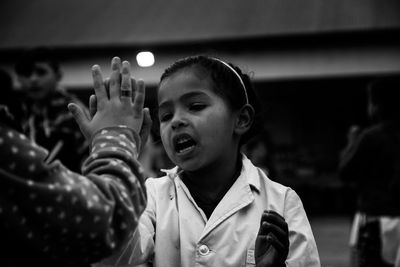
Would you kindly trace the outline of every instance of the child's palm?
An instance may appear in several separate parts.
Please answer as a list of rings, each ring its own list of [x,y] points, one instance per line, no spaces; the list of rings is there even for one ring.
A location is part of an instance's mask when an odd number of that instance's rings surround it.
[[[271,211],[265,211],[262,216],[260,225],[260,229],[256,239],[255,250],[256,261],[257,267],[285,266],[285,261],[288,255],[289,247],[288,226],[283,217],[275,212]]]
[[[101,71],[98,66],[93,66],[93,79],[95,94],[91,96],[89,101],[90,119],[77,104],[71,104],[68,106],[73,114],[82,132],[89,141],[92,137],[98,130],[108,127],[124,125],[132,129],[141,135],[142,141],[145,142],[149,133],[151,121],[148,109],[143,109],[145,94],[145,87],[143,81],[137,82],[130,77],[130,67],[128,62],[123,62],[121,71],[121,63],[119,58],[114,58],[111,65],[112,73],[110,78],[106,85],[103,81]],[[106,86],[109,87],[109,94],[107,94]],[[135,98],[132,100],[132,95]]]

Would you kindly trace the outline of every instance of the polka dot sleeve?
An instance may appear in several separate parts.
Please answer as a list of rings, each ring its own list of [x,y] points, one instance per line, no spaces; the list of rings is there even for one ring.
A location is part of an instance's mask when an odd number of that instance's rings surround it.
[[[92,142],[91,154],[84,163],[82,170],[83,175],[71,172],[58,161],[46,164],[47,151],[31,142],[23,135],[0,124],[0,229],[4,229],[13,240],[25,244],[38,254],[56,261],[61,260],[70,264],[95,262],[111,254],[123,245],[136,228],[138,220],[146,205],[143,170],[137,159],[139,136],[130,129],[122,127],[106,128],[96,134]]]

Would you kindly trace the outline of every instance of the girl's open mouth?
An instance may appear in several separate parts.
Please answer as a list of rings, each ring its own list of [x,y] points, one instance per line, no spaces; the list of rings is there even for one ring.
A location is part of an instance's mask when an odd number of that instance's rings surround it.
[[[196,145],[196,143],[190,135],[186,134],[176,136],[173,140],[174,148],[177,154],[184,154],[194,149]]]

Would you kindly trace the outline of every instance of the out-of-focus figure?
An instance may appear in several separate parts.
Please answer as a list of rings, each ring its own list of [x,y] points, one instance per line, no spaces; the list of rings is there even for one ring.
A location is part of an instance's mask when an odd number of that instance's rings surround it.
[[[20,102],[20,97],[15,89],[13,84],[13,80],[11,74],[6,71],[7,70],[0,69],[0,92],[1,96],[0,101],[0,105],[4,105],[4,108],[7,108],[9,114],[12,114],[14,120],[18,122],[22,116],[22,112]]]
[[[399,266],[399,260],[398,251],[400,239],[399,223],[400,213],[400,102],[398,98],[398,93],[400,89],[400,76],[376,79],[368,85],[368,114],[372,122],[371,126],[361,131],[356,127],[352,127],[349,132],[349,144],[343,151],[340,164],[340,176],[346,182],[352,183],[357,191],[357,212],[355,218],[350,242],[354,247],[356,252],[355,259],[355,265],[376,267],[383,266],[390,266],[396,262],[396,266]],[[392,234],[388,235],[389,230]]]
[[[266,173],[269,178],[274,180],[276,177],[275,169],[272,161],[273,145],[270,139],[268,132],[264,130],[261,133],[249,140],[247,144],[243,147],[243,151],[255,166],[257,166],[262,169]]]
[[[62,75],[58,61],[55,54],[51,49],[43,47],[39,47],[26,51],[15,65],[15,71],[21,87],[23,97],[20,101],[22,110],[21,123],[24,132],[30,139],[49,150],[51,158],[58,158],[65,166],[74,171],[80,171],[82,161],[87,155],[87,151],[88,147],[83,136],[80,131],[72,116],[67,109],[67,104],[71,102],[81,102],[76,98],[68,93],[59,86]]]

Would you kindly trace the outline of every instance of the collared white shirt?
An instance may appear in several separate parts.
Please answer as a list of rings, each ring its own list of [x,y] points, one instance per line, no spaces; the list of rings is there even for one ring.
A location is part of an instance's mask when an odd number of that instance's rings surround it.
[[[153,266],[159,267],[196,266],[255,266],[255,241],[259,229],[261,216],[264,210],[273,210],[283,216],[289,227],[290,248],[288,257],[286,261],[286,266],[320,266],[319,256],[310,225],[301,201],[294,190],[272,181],[266,176],[262,170],[254,166],[244,155],[241,174],[214,210],[208,220],[204,213],[196,204],[187,188],[177,173],[177,168],[168,171],[165,177],[153,179],[149,178],[146,182],[148,201],[147,207],[140,220],[140,225],[128,244],[120,253],[102,262],[99,266],[135,266],[140,263],[152,262]]]

